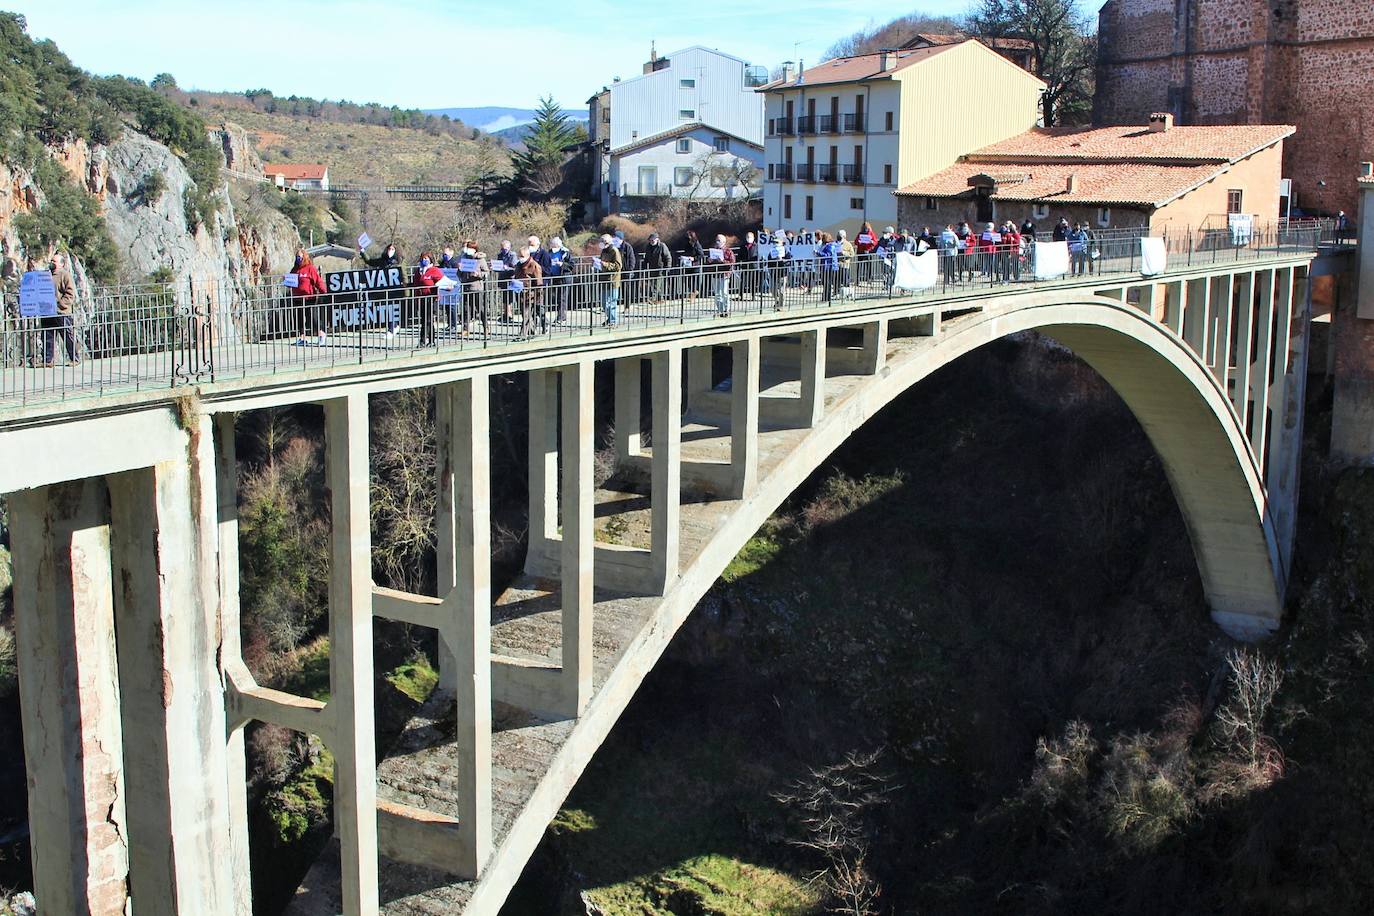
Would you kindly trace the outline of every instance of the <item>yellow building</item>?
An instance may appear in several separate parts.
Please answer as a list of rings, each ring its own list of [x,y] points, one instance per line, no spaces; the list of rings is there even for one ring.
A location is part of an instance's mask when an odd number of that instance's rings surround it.
[[[1044,83],[976,40],[835,59],[795,74],[785,67],[783,78],[761,87],[766,96],[764,224],[771,228],[855,229],[863,222],[896,224],[895,190],[953,164],[962,154],[1024,132],[1037,124]]]

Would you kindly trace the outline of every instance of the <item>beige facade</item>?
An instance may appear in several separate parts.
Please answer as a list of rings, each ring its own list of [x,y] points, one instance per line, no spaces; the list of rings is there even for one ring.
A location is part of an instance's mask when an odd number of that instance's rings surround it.
[[[960,44],[830,61],[764,87],[766,128],[763,221],[769,227],[856,231],[865,220],[877,225],[895,223],[898,213],[894,192],[905,184],[952,164],[963,153],[1023,132],[1037,124],[1043,82],[977,41],[966,41]]]

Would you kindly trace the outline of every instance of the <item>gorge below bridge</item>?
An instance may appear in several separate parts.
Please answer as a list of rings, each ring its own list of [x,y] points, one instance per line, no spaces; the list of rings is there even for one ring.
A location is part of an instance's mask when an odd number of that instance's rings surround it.
[[[1214,621],[1233,637],[1257,639],[1280,626],[1294,530],[1315,243],[1252,250],[1147,277],[1128,272],[733,315],[433,353],[370,362],[290,365],[211,382],[0,406],[0,489],[8,499],[35,888],[43,912],[140,913],[251,913],[243,727],[254,719],[317,736],[335,756],[334,840],[309,872],[288,913],[496,913],[567,794],[687,615],[761,523],[855,430],[910,387],[967,352],[1012,334],[1036,331],[1070,348],[1118,391],[1158,451],[1187,526]],[[304,403],[323,406],[331,532],[329,576],[330,699],[324,703],[257,685],[240,654],[235,416],[240,412]],[[411,594],[374,586],[369,525],[369,394],[434,388],[438,449],[438,596]],[[491,593],[489,382],[495,373],[529,373],[529,545],[523,573],[502,594]],[[372,638],[374,616],[438,631],[440,685],[379,764],[376,760]],[[613,362],[616,478],[629,492],[596,487],[593,475],[595,363]],[[641,543],[613,543],[603,533],[608,519],[633,518]],[[713,377],[715,348],[729,349],[729,380]],[[651,424],[640,428],[646,391]]]

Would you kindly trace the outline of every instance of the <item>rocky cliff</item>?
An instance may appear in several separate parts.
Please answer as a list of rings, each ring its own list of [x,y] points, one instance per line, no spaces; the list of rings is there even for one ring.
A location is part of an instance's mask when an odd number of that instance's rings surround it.
[[[179,287],[209,285],[221,290],[245,288],[267,274],[288,268],[300,239],[289,219],[267,207],[255,212],[251,221],[240,220],[227,187],[219,192],[219,212],[209,224],[191,227],[187,220],[185,200],[194,183],[183,163],[169,148],[130,129],[109,146],[91,146],[80,140],[49,152],[85,191],[98,199],[121,262],[122,280],[136,284],[165,269]],[[29,170],[0,164],[0,254],[22,266],[23,256],[45,257],[48,252],[24,252],[14,227],[14,217],[43,205],[44,196]],[[262,165],[242,128],[226,122],[213,131],[223,149],[232,181],[251,185],[262,177]],[[147,188],[162,185],[154,194]]]

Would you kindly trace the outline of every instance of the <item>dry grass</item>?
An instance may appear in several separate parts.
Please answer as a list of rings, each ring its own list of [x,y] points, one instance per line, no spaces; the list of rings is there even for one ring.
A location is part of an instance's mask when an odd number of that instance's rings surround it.
[[[251,109],[202,106],[201,111],[211,123],[225,117],[244,126],[255,139],[256,150],[265,163],[322,162],[329,166],[331,183],[345,185],[466,184],[475,174],[479,143],[442,134],[437,136],[418,129],[329,122],[280,114],[269,114]],[[502,169],[508,156],[500,151]]]

